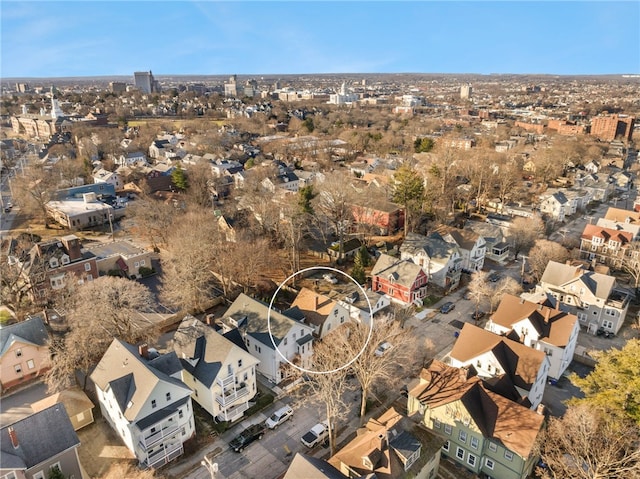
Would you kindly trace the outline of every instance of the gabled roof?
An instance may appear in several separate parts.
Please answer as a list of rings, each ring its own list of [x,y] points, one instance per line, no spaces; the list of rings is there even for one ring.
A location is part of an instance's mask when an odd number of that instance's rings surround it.
[[[298,294],[290,307],[297,308],[301,312],[305,319],[305,324],[311,324],[315,326],[321,326],[337,304],[334,300],[303,287]]]
[[[391,276],[395,283],[407,288],[411,288],[419,274],[422,272],[422,268],[418,265],[408,260],[401,260],[385,254],[381,254],[378,259],[371,272],[372,276],[379,276],[387,279]]]
[[[178,379],[171,377],[161,370],[153,367],[151,363],[139,355],[137,348],[115,338],[90,376],[92,380],[103,392],[111,388],[124,417],[131,422],[138,420],[138,416],[151,393],[160,382],[166,382],[190,395],[191,389]]]
[[[400,252],[413,256],[420,253],[426,253],[431,261],[445,263],[457,252],[459,253],[457,245],[446,242],[439,232],[432,232],[429,236],[425,236],[414,233],[408,233],[400,248]]]
[[[604,219],[622,223],[628,222],[634,224],[640,224],[640,212],[623,209],[619,208],[609,207],[604,217]]]
[[[616,283],[615,277],[608,275],[584,270],[579,266],[573,266],[551,261],[550,260],[541,278],[541,282],[554,286],[561,287],[574,280],[579,282],[578,287],[584,286],[587,289],[596,297],[604,300],[608,299]]]
[[[296,453],[285,474],[282,479],[349,479],[336,468],[324,460],[315,458],[306,454]]]
[[[268,305],[241,293],[227,310],[224,315],[225,318],[232,317],[237,321],[244,321],[246,333],[273,350],[273,345],[269,335],[269,328],[275,344],[279,345],[282,340],[293,327],[302,328],[308,333],[312,333],[314,329],[309,326],[303,324],[283,314],[272,308],[268,322],[269,309]]]
[[[491,352],[513,383],[517,386],[528,390],[535,381],[540,370],[546,358],[545,353],[505,337],[483,329],[469,323],[465,323],[450,353],[451,357],[462,362],[471,361],[483,354]]]
[[[217,332],[212,327],[189,315],[183,319],[173,337],[173,347],[184,368],[208,388],[213,384],[228,356],[233,352],[244,355],[243,365],[249,365],[249,363],[257,364],[259,361],[249,354],[244,348],[240,348],[236,344]]]
[[[508,449],[527,459],[532,452],[537,436],[542,426],[544,417],[517,403],[487,389],[477,376],[468,377],[468,370],[448,366],[434,359],[429,366],[420,373],[421,383],[412,389],[409,394],[431,408],[437,408],[458,401],[464,406],[473,421],[480,429],[484,437],[501,442]]]
[[[9,349],[14,342],[22,342],[31,344],[37,347],[41,347],[46,345],[49,339],[49,335],[40,316],[35,316],[23,321],[0,328],[0,358]]]
[[[73,427],[65,408],[62,404],[56,404],[26,417],[8,426],[3,427],[0,431],[0,469],[28,469],[50,459],[54,458],[59,454],[69,449],[80,445],[80,441]],[[9,433],[10,428],[12,428],[18,443],[18,447],[14,449]]]
[[[460,229],[452,226],[444,225],[440,225],[436,228],[436,232],[440,233],[445,240],[449,240],[448,236],[461,248],[470,252],[481,237],[481,235],[470,229]]]
[[[566,346],[577,321],[577,316],[563,311],[525,300],[509,294],[504,294],[498,307],[491,317],[492,322],[505,328],[512,329],[515,324],[527,319],[536,331],[539,338],[550,344],[561,347]],[[519,339],[523,341],[524,337]]]
[[[51,395],[31,404],[33,411],[38,412],[43,410],[56,404],[63,404],[70,417],[78,414],[94,407],[93,403],[82,389],[78,387],[74,387]]]
[[[606,243],[611,240],[615,241],[623,245],[630,243],[633,239],[633,234],[629,232],[605,227],[592,224],[586,224],[583,232],[581,236],[582,239],[590,240],[594,237],[601,238],[604,243]]]

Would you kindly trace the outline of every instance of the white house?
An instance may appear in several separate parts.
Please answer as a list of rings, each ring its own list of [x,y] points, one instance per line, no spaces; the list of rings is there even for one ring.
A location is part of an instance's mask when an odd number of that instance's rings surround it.
[[[137,348],[115,338],[89,378],[95,383],[97,397],[103,416],[129,449],[134,453],[142,467],[160,467],[184,453],[183,445],[195,432],[190,388],[180,380],[182,367],[175,353],[166,354],[152,359],[145,345]]]
[[[462,261],[461,265],[462,269],[470,272],[482,270],[486,254],[487,246],[485,239],[477,233],[469,229],[461,229],[449,226],[442,225],[437,230],[441,235],[444,240],[458,247]]]
[[[291,305],[290,309],[284,312],[287,316],[297,319],[306,324],[314,328],[314,335],[319,338],[322,338],[332,331],[334,331],[341,325],[350,320],[349,310],[340,302],[306,288],[302,288]]]
[[[557,221],[564,221],[566,216],[570,214],[571,206],[569,201],[566,196],[561,192],[559,191],[552,194],[543,195],[540,199],[540,212],[545,214]]]
[[[535,291],[552,296],[560,303],[560,309],[576,315],[581,325],[585,327],[589,333],[595,334],[599,328],[617,334],[622,326],[630,304],[630,294],[617,286],[616,280],[613,276],[586,270],[581,267],[550,261],[547,266]]]
[[[313,336],[314,328],[291,318],[274,309],[269,310],[269,306],[244,294],[240,294],[225,313],[221,322],[225,333],[233,329],[238,329],[249,352],[260,361],[256,369],[270,381],[276,384],[287,378],[292,367],[287,361],[306,369],[310,369],[313,352]]]
[[[549,360],[543,351],[539,351],[505,337],[483,329],[469,323],[465,323],[449,354],[451,366],[461,368],[473,366],[477,372],[479,377],[486,379],[489,388],[535,411],[542,399],[550,364]]]
[[[509,258],[509,244],[506,239],[503,230],[498,226],[485,222],[467,221],[464,229],[472,231],[481,236],[485,241],[486,250],[485,251],[485,257],[499,263],[503,263]]]
[[[124,185],[123,180],[117,172],[111,172],[102,168],[100,168],[94,172],[92,176],[95,183],[106,183],[112,185],[116,190],[120,190]]]
[[[148,164],[146,156],[143,152],[128,152],[128,153],[121,155],[115,159],[115,163],[119,166],[147,166]]]
[[[193,389],[192,398],[214,417],[221,421],[234,421],[242,417],[249,406],[249,401],[256,395],[256,366],[259,361],[247,352],[241,338],[234,329],[226,335],[222,335],[211,326],[189,315],[183,319],[173,337],[173,347],[183,366],[182,381]]]
[[[558,309],[554,309],[507,294],[502,297],[500,304],[485,326],[487,330],[499,335],[505,335],[530,347],[544,352],[549,360],[550,364],[548,376],[558,380],[572,361],[580,329],[577,316]]]
[[[429,282],[437,285],[445,289],[455,289],[459,283],[462,266],[462,258],[457,244],[446,242],[439,233],[435,232],[427,236],[409,232],[400,248],[401,260],[408,260],[420,266],[428,275]]]

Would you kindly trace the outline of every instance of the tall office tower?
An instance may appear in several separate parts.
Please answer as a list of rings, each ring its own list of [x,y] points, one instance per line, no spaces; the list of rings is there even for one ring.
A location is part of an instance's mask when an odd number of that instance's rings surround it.
[[[635,118],[630,116],[613,114],[615,115],[598,116],[591,119],[591,125],[590,134],[606,141],[612,141],[618,137],[631,141],[634,127]]]
[[[144,93],[148,94],[156,91],[157,83],[154,78],[151,71],[146,72],[134,72],[134,86]]]
[[[461,86],[460,93],[460,98],[463,99],[469,99],[472,95],[472,88],[471,84],[466,84]]]
[[[224,87],[225,97],[237,97],[238,95],[237,82],[237,75],[232,75],[229,79],[229,81],[224,83]]]

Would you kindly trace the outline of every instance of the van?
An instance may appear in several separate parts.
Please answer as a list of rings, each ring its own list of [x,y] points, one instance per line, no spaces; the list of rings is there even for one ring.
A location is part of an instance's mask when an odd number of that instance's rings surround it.
[[[273,413],[265,422],[265,426],[270,429],[274,429],[292,417],[294,411],[288,406],[284,406]]]

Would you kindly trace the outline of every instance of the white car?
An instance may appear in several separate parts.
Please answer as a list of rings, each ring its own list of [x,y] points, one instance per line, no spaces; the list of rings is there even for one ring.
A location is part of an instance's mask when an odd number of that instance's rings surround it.
[[[323,442],[328,438],[329,432],[329,428],[325,421],[317,424],[310,429],[307,433],[302,436],[301,441],[307,448],[312,448],[319,444]]]
[[[385,341],[385,342],[381,343],[375,351],[374,354],[379,357],[382,356],[388,352],[393,347],[391,343]]]
[[[337,278],[332,274],[328,273],[327,273],[323,275],[323,279],[328,282],[332,284],[337,284],[338,282]]]
[[[265,422],[265,426],[270,429],[274,429],[292,417],[294,411],[288,406],[284,406],[273,413]]]

